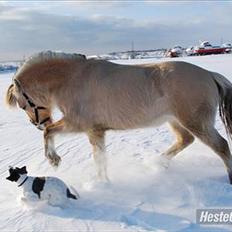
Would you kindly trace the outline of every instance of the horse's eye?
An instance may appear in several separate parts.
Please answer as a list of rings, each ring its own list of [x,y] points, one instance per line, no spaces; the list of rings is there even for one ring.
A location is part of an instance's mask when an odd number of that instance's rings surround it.
[[[26,105],[23,107],[21,108],[24,110],[26,110]]]

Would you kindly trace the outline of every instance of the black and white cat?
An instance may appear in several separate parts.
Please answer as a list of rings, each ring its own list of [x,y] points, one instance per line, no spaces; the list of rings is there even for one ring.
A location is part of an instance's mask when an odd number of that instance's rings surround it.
[[[8,180],[13,182],[17,182],[18,186],[23,188],[23,192],[24,198],[23,196],[22,200],[32,200],[34,199],[47,200],[50,205],[64,207],[70,198],[76,200],[80,197],[78,193],[72,194],[66,184],[61,180],[55,177],[37,177],[27,176],[27,173],[26,166],[25,166],[21,168],[15,167],[17,168],[10,167],[9,170],[10,176],[6,178]]]

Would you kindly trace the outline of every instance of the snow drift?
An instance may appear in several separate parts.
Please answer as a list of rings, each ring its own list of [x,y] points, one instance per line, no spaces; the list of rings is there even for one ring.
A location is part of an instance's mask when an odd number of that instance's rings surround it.
[[[105,231],[230,231],[230,226],[201,226],[195,223],[196,209],[201,208],[232,208],[232,187],[229,183],[222,161],[207,147],[198,141],[179,154],[176,158],[172,160],[168,169],[163,168],[159,155],[173,143],[174,137],[169,131],[167,125],[156,128],[140,129],[107,133],[106,141],[110,183],[106,184],[95,182],[95,169],[91,154],[91,148],[85,135],[81,134],[58,137],[56,146],[62,158],[61,166],[56,170],[51,167],[44,156],[42,134],[31,125],[23,111],[10,111],[4,105],[3,99],[7,88],[11,82],[13,73],[0,74],[0,89],[1,93],[0,110],[0,135],[1,139],[0,148],[1,153],[0,162],[1,185],[0,204],[0,231],[7,231]],[[29,174],[38,176],[49,175],[57,176],[76,188],[82,198],[66,209],[52,207],[42,203],[34,204],[23,204],[19,199],[21,189],[5,180],[9,165],[27,166]],[[178,58],[174,60],[183,60],[220,73],[232,81],[232,55],[217,55],[219,56]],[[171,59],[162,59],[132,60],[114,61],[114,62],[132,64],[140,63],[159,62]],[[225,130],[219,116],[216,121],[216,126],[225,138]]]

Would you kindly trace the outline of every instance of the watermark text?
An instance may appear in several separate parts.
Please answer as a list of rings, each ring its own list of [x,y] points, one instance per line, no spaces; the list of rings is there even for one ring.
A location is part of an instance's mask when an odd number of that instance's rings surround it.
[[[216,225],[221,224],[232,224],[232,209],[197,209],[196,212],[196,222],[199,224],[212,224]]]

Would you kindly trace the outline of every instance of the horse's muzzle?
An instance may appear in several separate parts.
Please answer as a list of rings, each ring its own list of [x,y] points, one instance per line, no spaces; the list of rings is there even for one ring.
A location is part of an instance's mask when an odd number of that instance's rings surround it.
[[[49,117],[44,120],[41,121],[43,122],[37,122],[39,123],[32,121],[34,120],[30,119],[30,122],[38,129],[43,131],[46,127],[48,125],[52,123],[52,121],[50,117]]]
[[[43,124],[41,125],[36,126],[37,128],[38,129],[43,131],[45,128],[45,126]]]

